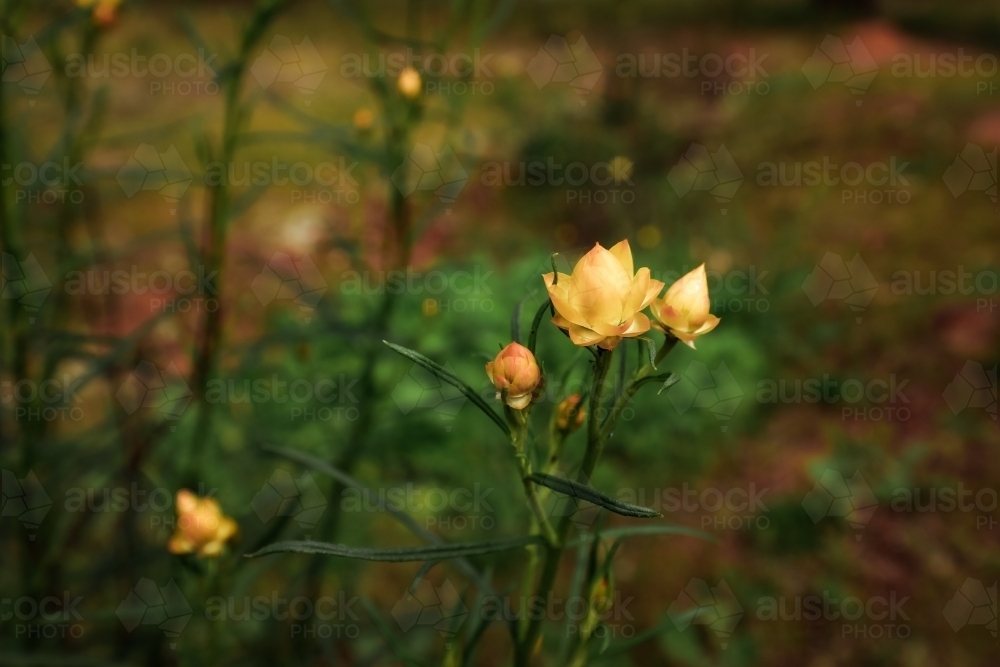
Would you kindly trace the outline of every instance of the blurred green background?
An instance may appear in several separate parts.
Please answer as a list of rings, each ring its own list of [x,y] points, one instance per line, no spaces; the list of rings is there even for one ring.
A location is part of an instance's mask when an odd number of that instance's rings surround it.
[[[387,338],[443,363],[493,401],[483,367],[510,338],[510,314],[521,300],[528,321],[545,297],[540,275],[554,262],[565,271],[591,246],[629,239],[637,262],[667,284],[705,262],[718,329],[665,361],[682,379],[667,391],[640,393],[606,450],[592,485],[713,537],[636,536],[623,544],[615,566],[616,602],[596,665],[995,665],[999,555],[997,388],[1000,234],[996,184],[1000,118],[1000,10],[994,2],[741,0],[646,2],[127,2],[108,25],[70,2],[4,2],[2,8],[3,301],[0,434],[3,487],[1,664],[435,664],[463,634],[398,612],[420,566],[286,555],[246,561],[241,555],[280,539],[315,539],[379,547],[419,543],[385,508],[405,509],[423,528],[454,542],[523,535],[529,517],[509,446],[475,408],[381,344]],[[241,537],[218,559],[173,556],[165,548],[176,522],[172,496],[182,487],[213,496],[240,525]],[[550,382],[536,412],[546,415],[583,381],[587,358],[546,322],[538,348]],[[476,591],[461,569],[440,563],[425,576],[444,613],[473,604]],[[525,557],[517,553],[473,559],[501,594],[515,596]],[[510,664],[510,635],[502,621],[488,624],[471,664]],[[274,452],[275,447],[307,453],[374,490],[367,505],[316,467]],[[548,624],[538,664],[554,664],[574,630],[573,618]],[[398,91],[399,59],[409,53],[422,77],[416,96]],[[570,552],[556,591],[567,594],[576,555]],[[710,608],[694,623],[675,612],[699,605]],[[725,632],[706,620],[740,614]],[[321,618],[319,598],[339,601]],[[637,522],[610,515],[605,528]],[[259,595],[261,613],[241,615]],[[830,602],[811,617],[810,600]]]

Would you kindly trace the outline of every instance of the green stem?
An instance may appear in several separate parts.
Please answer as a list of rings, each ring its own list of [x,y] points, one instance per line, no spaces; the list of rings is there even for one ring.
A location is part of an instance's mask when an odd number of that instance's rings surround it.
[[[512,431],[511,441],[515,451],[515,455],[524,490],[534,520],[546,539],[551,544],[556,544],[557,536],[548,519],[542,506],[534,484],[528,479],[532,473],[532,467],[526,449],[526,440],[527,432],[526,415],[518,415],[512,416],[508,414],[508,416]],[[520,411],[506,409],[508,413]]]
[[[603,398],[607,374],[610,368],[613,351],[599,350],[596,357],[590,399],[588,419],[588,442],[583,464],[580,472],[584,478],[589,479],[600,457],[603,447],[601,423],[598,409]],[[546,547],[546,553],[536,595],[540,600],[547,600],[554,586],[567,536],[572,523],[572,515],[568,514],[562,518],[557,530],[554,543]],[[541,617],[531,618],[527,631],[515,647],[515,667],[528,666],[541,632]]]

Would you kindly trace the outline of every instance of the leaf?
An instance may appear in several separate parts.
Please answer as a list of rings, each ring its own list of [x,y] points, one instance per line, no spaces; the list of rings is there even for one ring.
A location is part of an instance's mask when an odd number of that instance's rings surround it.
[[[422,564],[414,578],[408,589],[409,593],[414,593],[431,569],[437,565],[440,561],[432,560],[428,560]]]
[[[481,555],[518,549],[537,544],[545,544],[537,535],[507,540],[498,540],[459,544],[443,544],[412,547],[380,548],[357,547],[341,544],[335,544],[312,541],[286,541],[273,544],[245,557],[252,558],[281,553],[294,553],[317,554],[384,562],[415,562],[433,560],[442,560]]]
[[[645,337],[638,337],[636,342],[641,341],[645,343],[647,350],[649,359],[649,363],[655,370],[656,366],[656,361],[657,351],[655,342],[651,338]]]
[[[614,539],[638,536],[669,535],[679,535],[693,537],[715,543],[719,541],[716,537],[706,532],[684,526],[659,524],[651,526],[634,526],[605,530],[598,536],[590,533],[582,535],[564,545],[568,548],[581,545],[595,539]]]
[[[535,292],[531,292],[518,301],[513,311],[511,321],[511,340],[520,344],[521,340],[521,317],[524,303],[534,296]]]
[[[269,445],[262,445],[263,450],[300,462],[316,471],[329,476],[346,486],[357,489],[364,494],[371,494],[372,490],[337,468],[307,453],[297,450]],[[423,540],[435,544],[443,544],[443,540],[435,534],[429,531],[407,513],[396,509],[388,504],[384,511]],[[491,595],[497,595],[490,582],[490,576],[485,576],[476,569],[466,559],[459,559],[453,564],[471,579],[476,582],[480,589]]]
[[[533,473],[527,478],[532,482],[551,489],[559,493],[587,501],[621,515],[639,518],[660,518],[664,515],[651,509],[617,500],[586,485],[544,473]]]
[[[551,306],[551,299],[547,299],[538,309],[533,319],[527,345],[528,348],[534,356],[537,343],[537,335],[542,319],[547,311]]]
[[[415,351],[383,340],[386,345],[399,354],[410,359],[436,376],[441,380],[457,388],[474,404],[490,417],[501,429],[506,435],[510,436],[510,429],[506,423],[486,402],[475,390],[462,380],[435,362],[423,355]]]
[[[665,390],[678,383],[681,379],[681,375],[671,373],[666,379],[660,389],[658,390],[657,395],[661,394]]]

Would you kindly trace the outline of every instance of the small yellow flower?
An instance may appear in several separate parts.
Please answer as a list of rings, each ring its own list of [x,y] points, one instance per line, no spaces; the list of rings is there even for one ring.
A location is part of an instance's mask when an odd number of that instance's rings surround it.
[[[650,329],[651,324],[647,316],[640,312],[652,302],[665,284],[651,278],[649,269],[644,267],[634,273],[631,249],[626,239],[608,250],[597,244],[574,267],[572,275],[558,274],[558,281],[553,273],[542,275],[556,312],[553,323],[567,331],[572,342],[579,346],[597,345],[608,350],[614,349],[623,338],[640,336]]]
[[[586,410],[582,408],[577,412],[576,420],[570,425],[569,420],[573,411],[579,403],[581,398],[580,394],[572,394],[558,404],[557,409],[556,425],[560,431],[574,432],[584,424],[586,417]]]
[[[370,109],[362,107],[356,110],[353,116],[353,123],[356,128],[363,131],[371,129],[374,121],[374,115]]]
[[[86,8],[91,8],[93,21],[96,25],[107,26],[113,23],[116,17],[118,8],[123,0],[76,0],[77,7]]]
[[[520,410],[529,406],[532,396],[541,383],[541,372],[533,355],[527,348],[513,341],[499,353],[494,360],[486,364],[486,371],[491,381],[498,391],[498,399],[502,390],[507,389],[506,404],[512,408]]]
[[[658,328],[669,332],[693,349],[695,340],[700,336],[712,331],[719,323],[721,319],[709,313],[710,303],[705,265],[703,264],[678,280],[668,289],[663,298],[653,302],[652,311],[659,324]]]
[[[183,489],[176,494],[176,505],[178,517],[176,529],[168,544],[168,550],[174,554],[185,554],[196,553],[202,557],[214,557],[219,555],[225,543],[236,536],[238,529],[236,522],[223,514],[216,500],[212,498],[200,498],[189,490]]]
[[[422,87],[422,80],[418,71],[411,67],[406,67],[400,74],[397,84],[398,90],[406,97],[411,99],[416,97],[420,94]]]

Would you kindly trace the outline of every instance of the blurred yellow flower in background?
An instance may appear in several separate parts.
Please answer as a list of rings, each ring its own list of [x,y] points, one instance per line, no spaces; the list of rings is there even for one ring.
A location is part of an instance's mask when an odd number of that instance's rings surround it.
[[[420,94],[422,87],[422,80],[418,71],[411,67],[406,67],[400,74],[397,84],[398,90],[406,97],[411,99],[416,97]]]
[[[533,393],[541,384],[541,372],[533,354],[525,347],[513,341],[499,353],[494,360],[486,364],[486,372],[499,393],[507,389],[506,404],[515,409],[524,409],[531,403]]]
[[[369,108],[361,107],[356,110],[353,116],[353,123],[356,128],[363,131],[371,129],[374,121],[374,114]]]
[[[109,25],[114,22],[117,15],[117,11],[119,6],[123,0],[75,0],[78,7],[92,9],[94,23],[98,25],[105,26]]]
[[[644,267],[634,272],[630,246],[625,239],[608,250],[597,244],[574,267],[572,275],[550,273],[542,275],[556,312],[553,323],[567,331],[573,343],[580,346],[598,345],[607,350],[615,349],[623,337],[638,337],[650,329],[651,324],[647,316],[639,312],[650,305],[665,284],[651,278],[649,269]]]
[[[694,341],[700,336],[712,331],[720,322],[720,318],[710,314],[710,302],[705,265],[703,264],[675,282],[667,291],[662,299],[654,301],[652,308],[654,316],[662,326],[657,328],[668,331],[690,347],[695,348]]]
[[[189,490],[183,489],[176,494],[176,505],[178,517],[177,525],[168,545],[168,550],[174,554],[185,554],[196,553],[202,557],[214,557],[219,555],[224,544],[238,534],[237,522],[223,514],[217,501],[212,498],[201,498]]]

